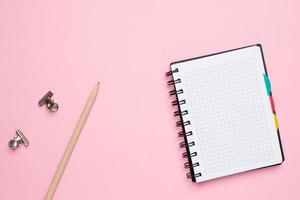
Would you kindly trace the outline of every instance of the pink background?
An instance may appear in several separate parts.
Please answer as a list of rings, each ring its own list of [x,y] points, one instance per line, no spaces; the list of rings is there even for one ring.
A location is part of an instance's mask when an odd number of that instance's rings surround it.
[[[300,61],[299,57],[300,37],[299,21],[300,17],[300,1],[294,0],[211,1],[153,0],[149,1],[133,0],[116,0],[110,1],[88,0],[82,1],[60,0],[48,1],[0,0],[0,103],[2,107],[0,118],[0,199],[19,199],[38,200],[43,198],[59,161],[89,93],[97,81],[101,82],[100,93],[60,183],[54,199],[204,199],[250,199],[300,199],[300,134],[299,129],[300,103]],[[180,140],[175,134],[180,130],[175,127],[176,118],[171,115],[174,110],[170,104],[173,99],[169,97],[164,74],[168,70],[170,62],[248,45],[262,43],[271,81],[286,159],[282,165],[223,178],[199,184],[195,184],[186,180],[183,165],[186,160],[181,157],[182,150],[178,146]],[[54,99],[60,104],[60,110],[56,113],[48,113],[45,107],[39,108],[36,103],[49,89],[55,93]],[[14,135],[17,128],[21,129],[31,142],[29,148],[21,147],[14,152],[9,150],[7,143]]]

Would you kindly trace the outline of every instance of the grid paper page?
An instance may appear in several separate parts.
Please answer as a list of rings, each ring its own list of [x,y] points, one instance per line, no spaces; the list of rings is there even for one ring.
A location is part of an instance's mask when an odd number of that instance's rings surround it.
[[[193,139],[197,144],[194,150],[198,152],[198,157],[201,168],[202,179],[205,180],[278,163],[280,160],[277,132],[274,128],[274,121],[270,120],[271,112],[266,98],[267,94],[262,81],[263,77],[262,68],[257,66],[259,57],[248,54],[244,56],[233,56],[233,59],[228,59],[222,60],[216,63],[212,62],[206,64],[198,68],[187,70],[180,75],[184,83],[182,86],[185,92],[185,98],[188,105],[189,115],[192,126],[190,127],[195,135]]]
[[[185,74],[189,91],[194,117],[198,119],[195,124],[198,135],[200,141],[206,141],[200,147],[200,151],[204,159],[204,164],[206,169],[206,173],[212,174],[223,170],[246,165],[253,162],[264,161],[271,158],[272,152],[272,148],[267,125],[263,112],[260,93],[253,82],[257,82],[256,71],[251,60],[239,61],[222,65],[209,67],[202,70],[194,72],[192,71]],[[240,68],[244,68],[243,72],[246,78],[240,75]]]

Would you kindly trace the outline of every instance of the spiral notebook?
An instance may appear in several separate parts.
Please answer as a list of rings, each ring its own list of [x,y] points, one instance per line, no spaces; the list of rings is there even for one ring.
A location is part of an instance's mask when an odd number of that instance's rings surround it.
[[[272,97],[271,86],[266,69],[261,44],[249,46],[205,56],[171,63],[171,71],[165,74],[172,78],[167,85],[174,85],[174,90],[170,91],[170,95],[174,95],[177,98],[171,103],[179,109],[173,113],[181,119],[175,124],[183,129],[177,134],[185,140],[179,146],[187,149],[183,156],[189,160],[183,165],[191,171],[186,175],[195,182],[199,182],[260,168],[281,164],[284,158],[279,132],[278,123],[275,111],[274,102]]]

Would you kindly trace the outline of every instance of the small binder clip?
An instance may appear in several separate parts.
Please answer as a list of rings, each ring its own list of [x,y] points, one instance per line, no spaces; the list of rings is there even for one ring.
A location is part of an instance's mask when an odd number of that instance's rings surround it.
[[[16,136],[11,140],[8,142],[8,144],[11,150],[13,150],[17,148],[20,144],[24,144],[24,146],[28,146],[29,144],[29,142],[22,132],[19,130],[16,131]]]
[[[57,111],[59,107],[58,104],[53,101],[54,100],[50,98],[55,94],[53,92],[49,91],[48,91],[46,95],[38,102],[39,106],[41,106],[45,104],[46,104],[48,109],[52,112],[56,112]]]

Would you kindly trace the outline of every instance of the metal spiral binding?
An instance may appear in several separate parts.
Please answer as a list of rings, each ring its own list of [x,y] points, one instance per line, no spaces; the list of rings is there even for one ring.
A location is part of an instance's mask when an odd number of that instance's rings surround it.
[[[186,158],[191,157],[189,158],[196,156],[197,156],[197,152],[193,152],[189,154],[186,152],[185,151],[182,155],[183,158]]]
[[[178,72],[179,71],[178,68],[175,69],[171,71],[167,71],[169,72],[165,73],[166,76],[170,76],[174,73]]]
[[[194,174],[190,173],[187,173],[186,176],[188,179],[193,179],[194,177],[194,179],[201,176],[201,173]]]
[[[191,124],[190,121],[184,121],[186,122],[181,121],[177,121],[176,124],[177,127],[187,126]]]
[[[181,120],[175,123],[177,127],[182,127],[182,131],[178,132],[178,137],[183,137],[184,141],[179,144],[180,149],[181,148],[186,148],[187,151],[182,154],[183,158],[187,158],[189,161],[184,164],[184,168],[189,168],[190,172],[186,174],[187,178],[195,180],[196,178],[201,176],[201,173],[194,173],[194,168],[200,166],[199,162],[193,163],[192,164],[191,158],[195,156],[197,156],[197,152],[191,152],[189,151],[189,147],[194,146],[195,142],[194,141],[188,142],[187,137],[193,135],[193,131],[184,131],[184,127],[188,126],[192,123],[189,121],[183,121],[181,116],[189,114],[187,109],[182,111],[181,112],[180,107],[181,105],[186,104],[186,100],[178,100],[178,98],[177,98],[179,95],[184,93],[183,89],[176,90],[176,88],[175,87],[173,91],[172,89],[169,93],[171,96],[174,95],[176,96],[177,100],[172,101],[172,106],[177,106],[178,110],[174,112],[174,116],[180,116]],[[167,82],[167,85],[170,86],[182,83],[180,78],[178,79],[174,79]],[[167,76],[171,76],[175,73],[179,72],[178,68],[175,69],[170,71],[165,74]]]
[[[174,116],[187,115],[188,113],[188,111],[186,110],[182,111],[176,111],[174,112]]]
[[[189,162],[186,162],[184,165],[185,168],[189,168],[190,166]],[[198,167],[199,165],[199,163],[197,162],[193,164],[193,167]]]
[[[172,96],[173,95],[178,95],[183,93],[183,90],[182,89],[178,90],[174,90],[176,89],[173,90],[168,93]]]
[[[184,132],[185,131],[182,131],[178,132],[178,137],[191,136],[193,134],[192,131]]]
[[[195,144],[195,142],[191,142],[187,143],[184,141],[179,144],[180,148],[184,148],[194,146]]]
[[[186,103],[186,101],[184,100],[179,100],[181,101],[174,100],[176,101],[172,101],[172,105],[175,106],[182,105]]]

